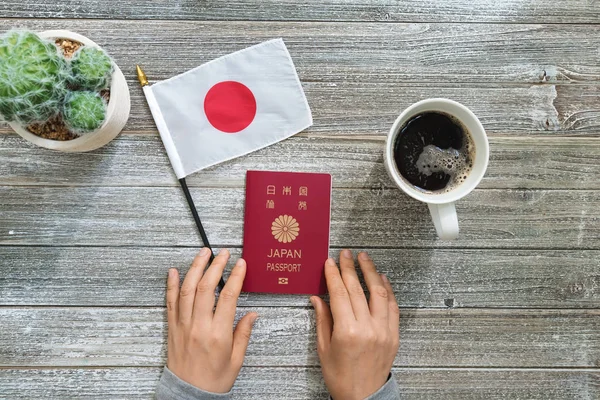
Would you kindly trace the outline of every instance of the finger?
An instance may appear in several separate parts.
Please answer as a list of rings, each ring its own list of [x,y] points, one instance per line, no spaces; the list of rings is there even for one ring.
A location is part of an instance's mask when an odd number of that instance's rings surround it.
[[[384,286],[388,292],[388,304],[389,318],[388,316],[389,327],[392,333],[399,336],[399,320],[400,316],[398,304],[392,288],[391,284],[386,276],[383,273],[381,276]]]
[[[233,339],[232,360],[234,364],[240,367],[242,366],[255,321],[258,317],[257,313],[253,312],[245,315],[238,323],[233,334]]]
[[[197,321],[209,317],[212,319],[213,315],[213,310],[215,302],[215,293],[216,287],[221,277],[229,259],[230,255],[229,251],[225,249],[222,249],[206,271],[197,286],[195,300],[194,304],[193,319]]]
[[[370,294],[369,303],[370,314],[377,320],[383,323],[387,323],[388,315],[388,307],[389,293],[385,286],[381,277],[377,272],[373,262],[366,252],[361,252],[358,257],[359,263],[361,269]]]
[[[347,290],[354,314],[358,320],[370,317],[369,307],[367,301],[367,300],[357,274],[352,252],[347,249],[341,251],[340,256],[340,268],[342,279]]]
[[[326,351],[329,347],[333,330],[333,321],[330,309],[326,302],[318,296],[312,296],[310,300],[315,310],[316,318],[317,346],[319,353]]]
[[[179,287],[179,274],[176,268],[170,268],[168,272],[167,287],[166,296],[167,314],[168,324],[170,329],[176,326],[178,319],[178,309]]]
[[[210,249],[203,247],[195,258],[191,266],[186,275],[179,294],[179,320],[184,323],[187,323],[191,320],[193,311],[196,288],[210,257]]]
[[[239,259],[233,269],[223,289],[221,290],[214,317],[214,321],[217,327],[223,327],[230,333],[232,329],[235,317],[237,303],[242,287],[246,272],[246,263],[244,259]]]
[[[334,323],[343,324],[347,322],[351,322],[356,320],[349,297],[348,293],[334,260],[330,258],[325,262],[325,276],[330,299],[330,307]]]

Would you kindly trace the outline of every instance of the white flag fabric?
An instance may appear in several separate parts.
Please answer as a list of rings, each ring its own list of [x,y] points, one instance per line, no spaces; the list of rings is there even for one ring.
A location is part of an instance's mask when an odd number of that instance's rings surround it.
[[[178,179],[205,168],[244,155],[275,143],[296,134],[312,125],[312,115],[290,55],[282,39],[274,39],[216,59],[175,77],[144,87],[144,92],[169,158]]]

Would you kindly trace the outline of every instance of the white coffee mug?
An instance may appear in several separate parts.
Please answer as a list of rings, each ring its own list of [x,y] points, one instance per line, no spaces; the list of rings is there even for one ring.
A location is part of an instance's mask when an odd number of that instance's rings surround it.
[[[388,135],[384,157],[385,165],[389,175],[400,189],[413,198],[428,204],[432,219],[438,235],[440,239],[446,240],[457,239],[459,231],[458,219],[454,203],[468,194],[478,185],[486,172],[489,156],[489,145],[486,133],[479,119],[466,107],[458,102],[441,98],[433,98],[420,101],[412,105],[402,112],[393,125]],[[417,189],[400,174],[394,158],[394,147],[397,137],[405,123],[415,116],[426,112],[441,112],[454,117],[460,121],[469,132],[474,142],[475,154],[472,169],[466,180],[448,192],[438,194]]]

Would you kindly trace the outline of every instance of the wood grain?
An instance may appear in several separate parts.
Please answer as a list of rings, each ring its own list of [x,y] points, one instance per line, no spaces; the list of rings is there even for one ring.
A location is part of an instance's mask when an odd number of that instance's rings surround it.
[[[590,85],[509,85],[502,87],[485,84],[451,84],[433,83],[409,85],[394,82],[349,84],[342,82],[338,83],[304,82],[303,86],[313,113],[314,125],[305,131],[310,134],[331,135],[387,135],[394,121],[403,110],[415,102],[428,98],[440,97],[453,99],[467,106],[478,116],[488,133],[499,136],[562,135],[583,135],[596,137],[600,135],[600,86]],[[132,81],[132,114],[125,128],[129,133],[155,131],[155,126],[146,103],[137,84]]]
[[[400,331],[401,343],[395,365],[431,367],[444,366],[482,367],[597,367],[600,360],[600,342],[597,332],[600,310],[517,310],[495,309],[402,309]],[[0,308],[0,317],[4,324],[12,328],[0,330],[0,366],[161,366],[165,363],[166,347],[166,316],[163,308],[68,308]],[[272,307],[257,310],[260,315],[256,323],[245,361],[245,366],[318,366],[316,350],[313,310],[304,308]],[[238,311],[238,317],[256,309],[241,307]]]
[[[14,135],[0,135],[0,185],[87,186],[178,186],[177,182],[158,135],[134,135],[124,134],[107,146],[94,152],[74,154],[60,154],[37,147]],[[393,187],[383,164],[385,137],[352,138],[348,137],[303,137],[297,136],[246,156],[186,177],[189,187],[244,187],[246,170],[280,170],[331,173],[335,188],[372,188]],[[491,154],[488,170],[479,188],[507,189],[525,188],[534,189],[600,189],[600,138],[570,138],[490,137]]]
[[[570,400],[575,399],[592,400],[600,396],[600,374],[599,370],[523,369],[515,370],[493,369],[412,368],[394,368],[394,376],[400,387],[401,398],[411,400],[430,400],[435,397],[450,400],[471,400],[478,399],[501,400],[520,400],[525,398],[531,400]],[[71,368],[31,369],[0,369],[0,386],[7,397],[15,400],[35,398],[100,399],[152,399],[162,368],[152,367],[132,367],[128,368],[98,368],[76,369]],[[328,399],[319,368],[294,367],[268,368],[244,367],[233,389],[233,399],[277,400],[282,399],[305,400]]]
[[[314,125],[305,131],[309,134],[335,136],[352,135],[361,136],[386,135],[398,115],[410,105],[425,98],[442,97],[453,99],[467,106],[475,112],[489,134],[496,136],[528,136],[541,135],[564,136],[589,136],[596,137],[600,135],[600,86],[576,85],[572,86],[556,85],[508,85],[504,87],[491,86],[487,84],[455,84],[433,83],[411,85],[403,83],[361,83],[357,84],[337,83],[304,82],[303,86],[313,113]],[[155,133],[156,129],[147,105],[137,81],[130,77],[132,105],[131,116],[123,132],[130,133]],[[3,123],[0,133],[13,132]]]
[[[409,85],[401,82],[352,84],[346,83],[303,82],[303,86],[313,113],[314,125],[304,132],[313,135],[342,136],[349,135],[362,136],[387,135],[394,121],[403,110],[419,100],[435,97],[449,98],[464,104],[475,112],[489,134],[497,136],[528,136],[541,135],[562,136],[566,135],[595,136],[600,135],[600,91],[598,86],[522,85],[509,85],[505,87],[491,87],[486,84],[443,84],[433,83]],[[124,129],[125,133],[157,133],[153,119],[137,82],[130,78],[130,84],[132,106],[130,118]],[[2,129],[3,133],[13,132],[4,124]]]
[[[331,245],[335,247],[377,247],[400,248],[411,247],[593,249],[600,249],[600,209],[596,206],[600,200],[600,191],[576,190],[476,190],[456,204],[461,226],[461,237],[454,242],[437,240],[426,206],[396,189],[334,189],[332,195]],[[0,223],[0,245],[153,246],[199,246],[200,240],[180,189],[175,187],[25,187],[3,186],[0,190],[0,205],[2,212]],[[191,192],[212,243],[218,247],[239,247],[242,243],[244,190],[240,188],[192,188]]]
[[[429,249],[368,249],[369,253],[375,262],[379,271],[386,274],[392,283],[399,304],[403,307],[456,307],[600,308],[600,251],[585,251]],[[51,306],[163,306],[167,271],[171,267],[178,267],[183,278],[197,250],[192,248],[18,247],[0,247],[0,255],[3,261],[0,283],[0,305],[7,306],[42,305]],[[242,307],[309,306],[308,296],[243,293],[239,301]],[[231,265],[241,253],[240,249],[233,249]],[[330,255],[337,258],[339,249],[332,249]]]
[[[594,0],[566,0],[561,2],[430,0],[327,0],[201,1],[169,0],[114,2],[107,0],[11,0],[0,3],[0,32],[15,27],[69,29],[89,36],[107,49],[126,74],[132,97],[132,114],[123,136],[98,152],[68,155],[48,152],[21,141],[0,122],[0,398],[151,399],[166,355],[166,325],[163,305],[166,269],[174,265],[184,273],[200,242],[134,75],[134,65],[141,62],[153,81],[173,76],[217,57],[273,37],[283,37],[290,50],[314,115],[315,125],[297,137],[251,155],[194,175],[188,180],[214,245],[232,247],[235,258],[241,251],[244,173],[249,169],[301,170],[332,173],[335,182],[332,232],[333,256],[341,246],[365,247],[392,283],[402,309],[401,344],[394,368],[403,399],[579,399],[600,399],[600,342],[598,334],[600,311],[600,232],[600,9]],[[491,138],[491,166],[479,189],[458,204],[462,235],[457,242],[438,242],[425,207],[394,190],[381,162],[384,137],[397,115],[411,103],[427,97],[450,97],[470,107],[480,118]],[[270,399],[328,399],[315,354],[314,314],[305,296],[242,295],[238,316],[255,309],[260,314],[244,367],[234,389],[234,398]]]
[[[215,0],[202,2],[170,0],[154,0],[150,2],[139,0],[123,2],[117,5],[109,0],[98,1],[86,0],[47,1],[35,0],[17,1],[13,0],[0,3],[0,15],[7,17],[58,18],[150,19],[219,20],[314,20],[341,21],[411,21],[434,22],[446,21],[463,22],[500,22],[513,23],[517,22],[582,23],[596,23],[600,17],[598,7],[593,1],[579,0],[569,0],[557,2],[550,7],[541,0],[524,1],[512,0],[499,2],[483,0],[478,1],[448,0],[442,1],[430,0],[402,1],[382,0],[353,0],[341,2],[334,0],[307,0],[300,3],[290,0],[234,0],[223,3]]]
[[[473,109],[489,132],[503,134],[564,133],[599,136],[600,128],[600,54],[600,25],[416,24],[364,24],[308,23],[221,22],[161,21],[159,30],[153,21],[77,21],[70,21],[71,29],[87,35],[105,47],[127,76],[132,94],[132,113],[126,131],[154,131],[155,127],[134,74],[134,64],[141,63],[152,80],[163,79],[185,71],[217,57],[273,37],[281,36],[286,40],[313,111],[315,124],[308,132],[326,134],[385,134],[401,111],[414,102],[429,97],[448,97],[463,103]],[[64,28],[64,20],[38,21],[18,21],[21,26],[39,30]],[[0,30],[15,26],[15,19],[0,20]]]
[[[150,79],[163,79],[190,69],[215,58],[274,37],[284,37],[301,79],[306,82],[345,83],[348,87],[368,83],[433,83],[472,82],[496,85],[503,83],[559,83],[598,82],[600,77],[599,55],[597,49],[600,42],[600,24],[570,25],[413,23],[389,24],[371,23],[349,24],[325,22],[231,22],[159,21],[69,20],[69,29],[89,37],[107,50],[115,59],[126,75],[133,81],[136,63],[142,63]],[[0,19],[0,31],[18,27],[40,30],[65,28],[65,20],[26,20]]]

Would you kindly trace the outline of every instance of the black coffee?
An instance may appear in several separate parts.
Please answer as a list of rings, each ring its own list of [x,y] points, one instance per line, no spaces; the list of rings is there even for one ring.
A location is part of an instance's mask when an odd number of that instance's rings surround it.
[[[467,129],[455,118],[443,113],[435,112],[427,112],[415,116],[402,126],[394,145],[394,156],[396,165],[400,173],[406,180],[419,189],[429,192],[435,192],[444,193],[451,190],[463,182],[471,171],[475,152],[473,141]]]

